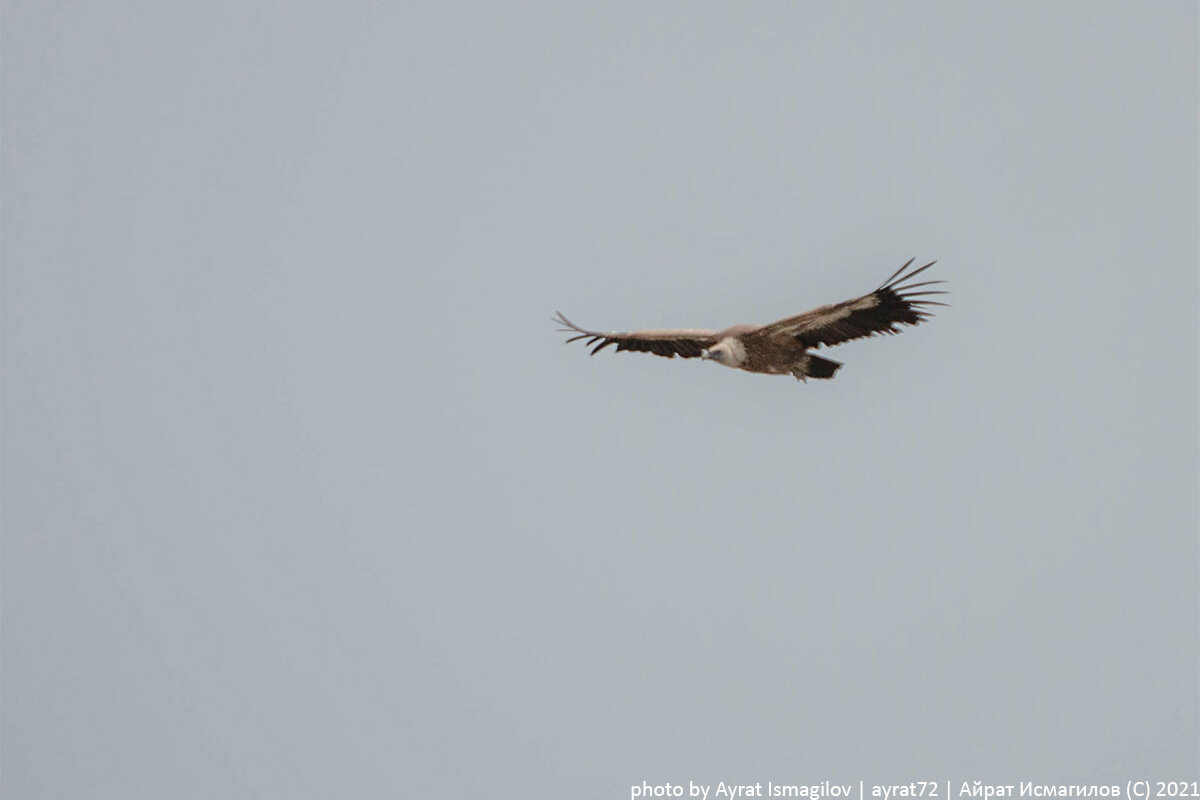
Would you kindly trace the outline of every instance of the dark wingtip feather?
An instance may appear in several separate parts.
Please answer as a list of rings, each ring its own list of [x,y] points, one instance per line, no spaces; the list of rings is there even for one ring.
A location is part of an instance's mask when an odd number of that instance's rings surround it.
[[[938,262],[934,260],[916,269],[901,275],[898,273],[888,280],[881,288],[889,288],[895,290],[901,290],[906,287],[900,286],[915,277],[931,267]]]
[[[560,311],[555,313],[557,316],[552,320],[566,326],[570,330],[582,333],[589,333],[589,332],[572,322]]]
[[[913,257],[892,274],[892,275],[877,287],[877,290],[885,287],[890,284],[892,280],[902,273],[906,269],[915,261],[915,257]]]

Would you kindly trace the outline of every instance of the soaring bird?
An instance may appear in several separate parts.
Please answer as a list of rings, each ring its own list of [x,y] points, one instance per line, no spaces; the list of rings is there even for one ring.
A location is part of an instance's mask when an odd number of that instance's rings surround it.
[[[937,262],[909,270],[915,259],[911,259],[871,293],[839,303],[827,305],[764,325],[734,325],[723,330],[693,329],[654,329],[629,332],[598,332],[579,327],[558,311],[555,321],[563,325],[562,332],[574,334],[566,342],[586,339],[594,354],[613,344],[618,351],[648,352],[665,357],[698,358],[749,372],[778,375],[791,374],[798,380],[831,378],[843,364],[808,352],[812,349],[881,334],[901,333],[901,325],[915,326],[929,318],[928,306],[943,306],[947,304],[923,298],[948,292],[927,288],[945,281],[937,280],[912,283],[913,279]]]

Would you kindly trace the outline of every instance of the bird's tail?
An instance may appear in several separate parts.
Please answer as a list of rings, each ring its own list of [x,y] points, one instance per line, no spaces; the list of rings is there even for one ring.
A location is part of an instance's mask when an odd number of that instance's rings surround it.
[[[792,369],[792,374],[799,380],[805,380],[809,377],[820,379],[828,379],[833,378],[837,370],[841,367],[842,363],[821,357],[807,352]]]

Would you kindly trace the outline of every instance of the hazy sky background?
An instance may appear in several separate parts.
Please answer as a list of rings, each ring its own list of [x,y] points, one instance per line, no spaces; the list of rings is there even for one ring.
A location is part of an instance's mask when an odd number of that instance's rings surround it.
[[[3,777],[5,798],[627,797],[632,782],[969,780],[1101,782],[1196,777],[1200,753],[1197,341],[1197,6],[1194,2],[324,4],[9,0],[3,10]],[[868,291],[911,256],[937,260],[955,304],[924,327],[830,351],[846,365],[833,381],[799,383],[705,364],[564,347],[551,312],[600,329],[764,322]]]

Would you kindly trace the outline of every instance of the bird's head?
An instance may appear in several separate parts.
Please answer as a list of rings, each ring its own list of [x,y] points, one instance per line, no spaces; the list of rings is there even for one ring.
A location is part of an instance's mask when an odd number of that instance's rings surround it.
[[[711,360],[721,364],[728,365],[732,364],[734,359],[732,349],[728,342],[723,341],[701,351],[701,360]]]

